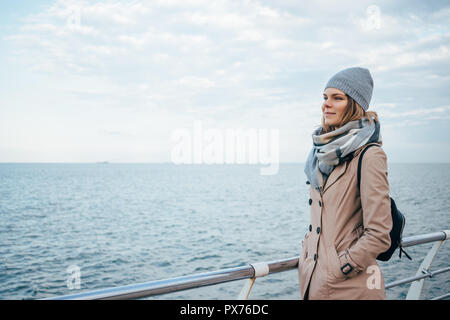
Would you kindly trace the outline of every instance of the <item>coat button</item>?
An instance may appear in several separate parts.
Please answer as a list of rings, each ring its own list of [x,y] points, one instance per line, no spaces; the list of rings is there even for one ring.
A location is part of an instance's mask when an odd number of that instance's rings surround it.
[[[305,182],[307,183],[305,184],[310,185],[310,182],[308,181]]]
[[[320,232],[320,227],[317,227],[316,231],[318,235]]]
[[[312,199],[309,199],[309,205],[313,204],[312,203]]]
[[[312,230],[312,225],[310,223],[309,228],[310,233]]]
[[[322,203],[319,199],[319,205],[321,208],[322,204]]]
[[[317,259],[317,254],[314,254],[314,261],[318,260]]]

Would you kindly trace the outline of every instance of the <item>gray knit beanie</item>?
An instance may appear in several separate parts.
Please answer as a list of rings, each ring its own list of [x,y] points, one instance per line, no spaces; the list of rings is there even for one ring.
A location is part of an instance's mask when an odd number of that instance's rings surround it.
[[[370,73],[368,69],[359,67],[354,67],[352,68],[348,68],[338,72],[330,79],[326,85],[325,89],[330,87],[338,89],[342,91],[352,98],[366,111],[368,110],[370,101],[372,96],[373,86],[373,80]]]

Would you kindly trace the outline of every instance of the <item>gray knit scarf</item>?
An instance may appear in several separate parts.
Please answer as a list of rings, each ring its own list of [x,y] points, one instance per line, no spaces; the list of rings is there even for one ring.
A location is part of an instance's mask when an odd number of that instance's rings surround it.
[[[352,156],[353,152],[369,143],[376,142],[381,143],[380,124],[373,119],[372,125],[366,117],[358,120],[350,121],[343,126],[335,130],[321,135],[322,127],[320,127],[314,131],[312,136],[313,142],[313,147],[309,154],[304,170],[307,176],[308,180],[315,189],[322,193],[326,180],[333,170],[335,166],[345,161]],[[320,185],[319,173],[323,175],[323,185]]]

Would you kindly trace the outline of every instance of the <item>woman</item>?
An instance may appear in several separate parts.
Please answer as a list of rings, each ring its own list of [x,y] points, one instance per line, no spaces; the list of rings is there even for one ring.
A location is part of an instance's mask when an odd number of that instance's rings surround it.
[[[328,82],[323,93],[324,99],[322,107],[322,124],[313,134],[313,147],[308,157],[305,170],[310,188],[311,223],[303,241],[298,270],[301,295],[303,299],[386,299],[383,277],[376,261],[377,256],[388,249],[390,245],[390,232],[392,226],[386,156],[381,147],[380,125],[376,113],[368,111],[373,89],[373,81],[369,71],[364,68],[348,68],[337,73]],[[375,143],[379,146],[369,148],[363,157],[361,173],[361,185],[358,187],[357,174],[359,154],[367,145]]]

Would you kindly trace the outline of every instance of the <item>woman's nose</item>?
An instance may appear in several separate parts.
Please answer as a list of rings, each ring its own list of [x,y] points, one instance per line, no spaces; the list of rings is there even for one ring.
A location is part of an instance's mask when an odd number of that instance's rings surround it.
[[[329,103],[329,100],[324,100],[324,107],[330,108],[331,107],[333,106]]]

